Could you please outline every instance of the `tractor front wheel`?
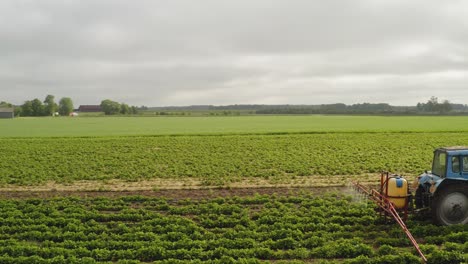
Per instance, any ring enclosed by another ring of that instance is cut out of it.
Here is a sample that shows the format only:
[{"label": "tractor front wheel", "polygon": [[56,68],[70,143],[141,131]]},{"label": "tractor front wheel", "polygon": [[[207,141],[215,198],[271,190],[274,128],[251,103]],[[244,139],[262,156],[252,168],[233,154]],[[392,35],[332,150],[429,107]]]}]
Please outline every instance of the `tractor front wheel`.
[{"label": "tractor front wheel", "polygon": [[433,217],[436,223],[443,225],[466,224],[468,223],[468,190],[465,184],[459,185],[451,185],[443,186],[443,189],[439,191],[439,192],[433,201],[432,208]]}]

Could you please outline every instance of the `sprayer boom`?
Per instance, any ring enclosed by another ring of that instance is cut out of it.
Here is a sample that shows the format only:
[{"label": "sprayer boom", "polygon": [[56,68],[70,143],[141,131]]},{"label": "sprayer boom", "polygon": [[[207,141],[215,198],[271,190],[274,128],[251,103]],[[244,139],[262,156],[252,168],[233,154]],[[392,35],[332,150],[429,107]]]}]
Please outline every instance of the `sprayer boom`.
[{"label": "sprayer boom", "polygon": [[[408,209],[408,205],[409,195],[398,196],[393,194],[390,190],[391,190],[393,186],[388,186],[396,180],[397,184],[399,179],[403,179],[399,176],[391,175],[387,172],[383,172],[381,176],[381,183],[380,192],[374,189],[370,189],[364,186],[358,182],[353,182],[355,189],[359,192],[366,195],[368,199],[374,201],[378,206],[381,212],[385,217],[389,216],[395,220],[403,230],[410,241],[418,253],[421,257],[423,262],[425,263],[428,261],[422,252],[417,242],[414,238],[401,217],[398,211],[402,212],[403,216],[405,220],[407,219]],[[396,207],[394,203],[401,203],[401,206]],[[404,202],[401,201],[397,199],[404,199]]]}]

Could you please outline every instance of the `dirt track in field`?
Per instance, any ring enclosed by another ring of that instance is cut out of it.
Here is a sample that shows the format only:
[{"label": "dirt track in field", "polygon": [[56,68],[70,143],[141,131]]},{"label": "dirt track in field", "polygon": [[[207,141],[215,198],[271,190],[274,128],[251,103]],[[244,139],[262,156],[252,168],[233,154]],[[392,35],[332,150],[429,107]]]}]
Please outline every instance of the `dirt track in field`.
[{"label": "dirt track in field", "polygon": [[371,174],[367,175],[329,176],[304,176],[281,181],[253,178],[246,178],[236,182],[229,182],[219,186],[205,185],[202,181],[194,179],[174,180],[176,179],[161,179],[143,180],[134,182],[130,182],[119,180],[97,181],[78,181],[68,184],[49,182],[42,185],[22,186],[14,185],[0,186],[0,199],[42,198],[65,197],[71,196],[78,197],[105,197],[116,198],[121,196],[140,195],[154,197],[162,197],[170,199],[200,199],[220,197],[238,196],[243,197],[258,194],[263,194],[270,195],[274,194],[283,195],[291,195],[302,192],[321,194],[328,192],[335,192],[349,194],[353,194],[353,190],[351,182],[359,180],[363,185],[372,185],[379,181],[379,174]]},{"label": "dirt track in field", "polygon": [[351,181],[358,181],[364,184],[374,183],[379,181],[379,174],[368,174],[366,175],[318,175],[294,177],[260,178],[250,177],[235,179],[231,181],[207,182],[202,179],[190,178],[177,179],[167,178],[157,178],[134,181],[128,181],[116,179],[106,180],[84,180],[68,183],[46,182],[41,184],[27,185],[4,185],[0,186],[0,193],[5,192],[14,191],[37,192],[41,191],[72,192],[105,192],[109,191],[128,192],[161,191],[165,190],[202,189],[237,189],[250,188],[254,189],[271,188],[296,188],[341,187],[349,186]]},{"label": "dirt track in field", "polygon": [[221,197],[227,197],[236,196],[241,197],[252,196],[257,194],[264,195],[273,195],[273,194],[285,196],[292,195],[299,193],[305,192],[319,195],[327,192],[346,193],[352,194],[352,187],[272,187],[270,188],[258,187],[256,188],[224,188],[194,189],[165,190],[151,191],[147,190],[141,191],[0,191],[0,199],[17,199],[40,198],[69,197],[76,197],[87,198],[100,197],[117,198],[123,196],[128,196],[139,195],[153,197],[160,197],[170,199],[207,199]]}]

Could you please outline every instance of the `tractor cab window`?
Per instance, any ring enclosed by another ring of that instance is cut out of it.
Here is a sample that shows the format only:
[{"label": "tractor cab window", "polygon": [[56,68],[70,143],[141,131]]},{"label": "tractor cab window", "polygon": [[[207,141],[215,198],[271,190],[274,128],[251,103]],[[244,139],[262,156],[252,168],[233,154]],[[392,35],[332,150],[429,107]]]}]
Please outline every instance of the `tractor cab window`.
[{"label": "tractor cab window", "polygon": [[446,153],[442,152],[436,152],[434,156],[433,164],[432,173],[440,177],[441,177],[445,178],[446,174]]},{"label": "tractor cab window", "polygon": [[456,173],[460,173],[460,165],[459,158],[458,156],[454,156],[454,158],[453,156],[451,160],[452,162],[452,172]]},{"label": "tractor cab window", "polygon": [[463,159],[463,172],[468,172],[468,156],[464,156]]}]

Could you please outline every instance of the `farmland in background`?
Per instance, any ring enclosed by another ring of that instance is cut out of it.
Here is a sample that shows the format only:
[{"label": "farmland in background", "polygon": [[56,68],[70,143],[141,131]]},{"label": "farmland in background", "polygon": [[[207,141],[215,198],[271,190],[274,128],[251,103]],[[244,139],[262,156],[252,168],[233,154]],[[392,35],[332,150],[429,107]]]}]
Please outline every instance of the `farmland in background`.
[{"label": "farmland in background", "polygon": [[[371,176],[383,170],[405,174],[410,180],[426,169],[430,169],[433,148],[450,145],[468,145],[468,117],[298,116],[242,116],[238,117],[89,117],[67,118],[22,118],[0,121],[0,259],[0,263],[279,263],[421,263],[399,226],[385,222],[376,215],[373,206],[356,196],[350,196],[346,185],[351,178],[376,183]],[[462,263],[468,259],[468,225],[445,227],[434,226],[426,219],[410,218],[408,225],[431,263]],[[107,188],[116,181],[124,186],[117,191]],[[258,188],[278,183],[288,187],[278,188]],[[338,193],[328,193],[328,186],[338,186]],[[127,190],[131,184],[136,184],[137,189]],[[292,185],[303,187],[299,193]],[[181,181],[182,185],[170,184]]]},{"label": "farmland in background", "polygon": [[316,185],[336,184],[345,185],[351,175],[358,176],[377,173],[383,170],[414,176],[431,167],[432,150],[437,147],[452,145],[467,145],[468,139],[468,117],[324,116],[253,116],[231,117],[107,117],[65,118],[20,118],[12,120],[0,120],[0,158],[2,162],[0,169],[0,184],[27,185],[45,184],[49,182],[64,183],[86,180],[112,180],[135,181],[161,179],[174,180],[194,180],[204,185],[217,185],[254,179],[285,183],[293,181],[303,184],[312,182]]},{"label": "farmland in background", "polygon": [[62,117],[57,118],[47,117],[36,118],[32,117],[8,120],[0,119],[0,137],[62,137],[75,136],[80,137],[99,136],[137,135],[226,134],[304,133],[317,132],[443,132],[468,132],[468,117],[458,116],[341,116],[310,115],[306,116],[243,116],[221,117],[80,117],[76,118]]},{"label": "farmland in background", "polygon": [[220,184],[238,181],[248,178],[258,178],[284,181],[309,176],[323,176],[340,179],[341,184],[346,184],[346,175],[360,175],[379,172],[385,170],[412,175],[416,175],[431,167],[432,152],[435,147],[450,145],[462,145],[468,142],[468,133],[326,133],[320,134],[250,135],[183,136],[170,136],[71,138],[1,138],[0,157],[2,164],[0,168],[0,184],[36,185],[51,181],[65,183],[82,180],[105,180],[118,179],[126,181],[148,180],[156,178],[175,179],[197,179],[208,184]]}]

